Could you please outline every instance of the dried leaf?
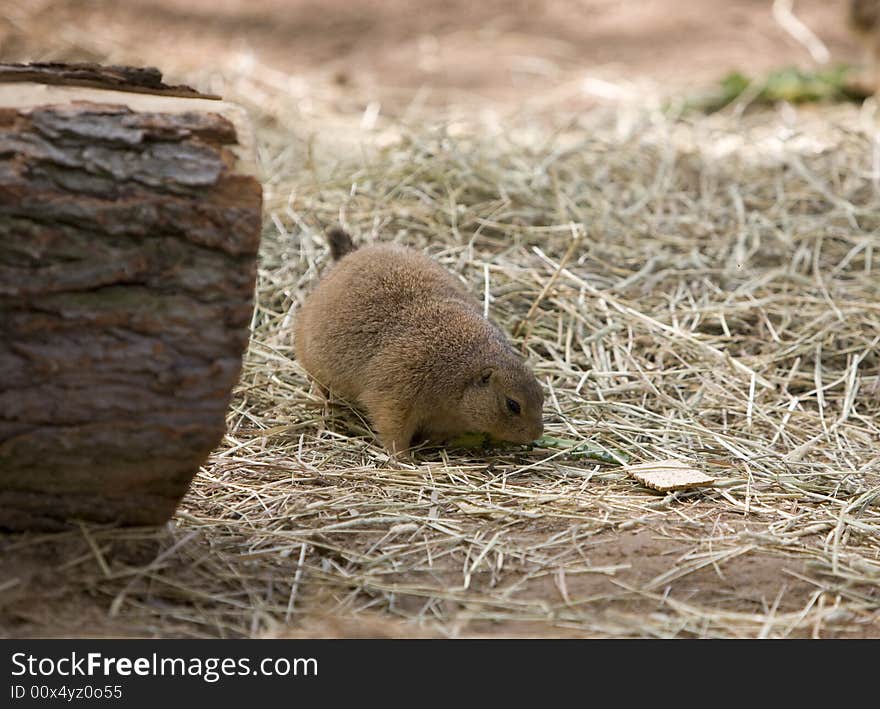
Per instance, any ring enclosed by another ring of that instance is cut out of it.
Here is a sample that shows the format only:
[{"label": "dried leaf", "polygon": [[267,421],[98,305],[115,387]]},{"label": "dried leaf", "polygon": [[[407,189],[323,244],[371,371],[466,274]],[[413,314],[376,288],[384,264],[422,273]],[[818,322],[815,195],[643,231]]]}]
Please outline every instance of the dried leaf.
[{"label": "dried leaf", "polygon": [[625,466],[625,470],[636,479],[647,487],[663,492],[706,486],[713,484],[715,479],[693,468],[685,462],[675,459],[669,459],[660,461]]}]

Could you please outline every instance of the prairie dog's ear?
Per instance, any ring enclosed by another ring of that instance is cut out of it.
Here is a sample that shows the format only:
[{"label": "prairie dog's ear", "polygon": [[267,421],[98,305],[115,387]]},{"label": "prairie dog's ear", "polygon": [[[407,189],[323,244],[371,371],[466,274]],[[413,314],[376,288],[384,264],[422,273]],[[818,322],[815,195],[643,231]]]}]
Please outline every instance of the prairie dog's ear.
[{"label": "prairie dog's ear", "polygon": [[485,386],[489,384],[494,374],[495,370],[493,367],[484,367],[480,372],[477,380],[477,384]]}]

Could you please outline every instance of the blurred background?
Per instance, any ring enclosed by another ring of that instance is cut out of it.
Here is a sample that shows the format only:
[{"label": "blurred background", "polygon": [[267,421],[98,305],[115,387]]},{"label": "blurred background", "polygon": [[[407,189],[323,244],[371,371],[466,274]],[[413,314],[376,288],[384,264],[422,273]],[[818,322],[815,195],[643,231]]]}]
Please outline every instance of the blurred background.
[{"label": "blurred background", "polygon": [[[860,61],[861,53],[846,24],[847,0],[802,0],[781,3],[768,0],[422,0],[70,0],[3,0],[0,4],[0,58],[6,61],[84,60],[159,66],[170,80],[198,80],[201,88],[220,90],[235,72],[262,73],[264,81],[287,81],[292,93],[361,102],[380,101],[383,112],[402,110],[416,97],[420,102],[464,105],[487,101],[572,106],[625,98],[631,93],[669,93],[712,84],[732,70],[757,75],[782,66],[806,67]],[[783,16],[787,7],[819,42],[813,53]]]}]

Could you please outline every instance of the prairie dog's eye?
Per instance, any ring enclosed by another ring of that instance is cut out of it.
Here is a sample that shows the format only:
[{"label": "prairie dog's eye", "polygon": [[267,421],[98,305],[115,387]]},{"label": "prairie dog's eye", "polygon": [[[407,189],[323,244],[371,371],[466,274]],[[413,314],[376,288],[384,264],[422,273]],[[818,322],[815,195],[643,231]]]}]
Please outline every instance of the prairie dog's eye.
[{"label": "prairie dog's eye", "polygon": [[514,400],[507,398],[506,403],[508,410],[515,415],[519,415],[521,412],[521,408],[519,403]]}]

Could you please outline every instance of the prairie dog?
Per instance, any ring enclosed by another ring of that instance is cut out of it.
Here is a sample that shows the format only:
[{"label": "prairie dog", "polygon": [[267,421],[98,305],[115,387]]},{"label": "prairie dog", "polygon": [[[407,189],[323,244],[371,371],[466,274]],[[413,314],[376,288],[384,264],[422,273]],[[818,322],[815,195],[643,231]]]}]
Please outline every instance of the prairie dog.
[{"label": "prairie dog", "polygon": [[532,372],[496,326],[482,316],[479,303],[450,272],[414,249],[391,245],[355,247],[347,233],[335,228],[327,234],[332,256],[337,261],[304,302],[295,320],[295,354],[300,363],[319,384],[365,410],[382,444],[394,455],[405,454],[416,443],[426,441],[441,443],[465,432],[484,433],[508,442],[528,443],[542,435],[543,392]]}]

